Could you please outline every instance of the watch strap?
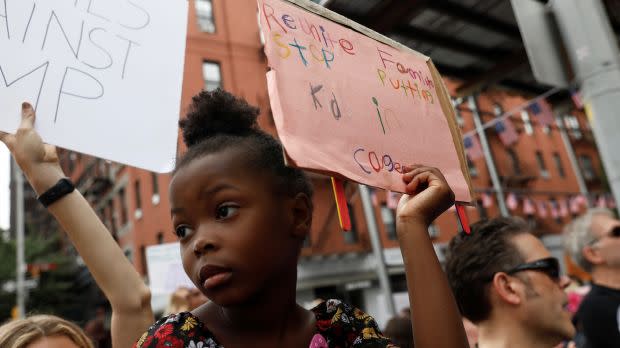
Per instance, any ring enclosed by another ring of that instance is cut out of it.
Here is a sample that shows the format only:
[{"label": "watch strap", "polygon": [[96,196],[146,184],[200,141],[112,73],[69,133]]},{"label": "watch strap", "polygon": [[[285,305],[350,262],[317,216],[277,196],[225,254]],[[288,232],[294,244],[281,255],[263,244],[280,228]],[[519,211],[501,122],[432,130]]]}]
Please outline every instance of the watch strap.
[{"label": "watch strap", "polygon": [[67,178],[62,178],[53,186],[37,198],[40,203],[46,208],[49,206],[75,190],[75,187],[71,181]]}]

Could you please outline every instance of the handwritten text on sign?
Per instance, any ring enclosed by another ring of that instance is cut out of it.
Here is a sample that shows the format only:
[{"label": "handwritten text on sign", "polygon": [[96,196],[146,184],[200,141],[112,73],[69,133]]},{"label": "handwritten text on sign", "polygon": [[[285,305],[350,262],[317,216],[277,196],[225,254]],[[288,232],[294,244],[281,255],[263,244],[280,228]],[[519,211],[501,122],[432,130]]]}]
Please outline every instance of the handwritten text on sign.
[{"label": "handwritten text on sign", "polygon": [[299,167],[341,174],[355,181],[400,192],[405,191],[401,175],[403,165],[420,163],[439,167],[445,175],[459,201],[470,201],[470,196],[448,124],[436,93],[436,83],[431,74],[425,57],[393,48],[289,3],[279,0],[259,0],[261,28],[266,40],[265,50],[272,70],[268,74],[269,91],[278,133],[285,146],[287,153]]},{"label": "handwritten text on sign", "polygon": [[0,130],[13,132],[19,124],[18,111],[22,101],[30,101],[37,110],[37,128],[46,142],[107,159],[157,171],[169,171],[175,156],[185,43],[187,12],[186,1],[141,0],[0,0]]}]

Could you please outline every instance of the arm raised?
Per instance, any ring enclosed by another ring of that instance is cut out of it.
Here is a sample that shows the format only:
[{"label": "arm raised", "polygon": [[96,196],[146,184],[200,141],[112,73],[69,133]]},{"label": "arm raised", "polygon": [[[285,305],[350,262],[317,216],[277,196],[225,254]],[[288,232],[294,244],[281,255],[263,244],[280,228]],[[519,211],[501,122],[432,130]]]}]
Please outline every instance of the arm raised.
[{"label": "arm raised", "polygon": [[[150,291],[111,235],[79,191],[75,190],[47,207],[66,232],[98,284],[110,302],[113,310],[112,321],[112,338],[114,347],[130,347],[154,320],[150,304]],[[24,103],[22,107],[22,119],[21,124],[15,135],[0,132],[0,140],[5,143],[36,193],[40,196],[65,176],[59,164],[55,147],[43,143],[40,137],[33,128],[35,117],[35,112],[30,104]]]},{"label": "arm raised", "polygon": [[468,343],[456,302],[440,264],[427,231],[429,226],[437,217],[454,203],[454,195],[440,171],[435,168],[416,165],[405,169],[403,179],[407,186],[407,194],[402,197],[397,210],[397,233],[404,262],[411,309],[415,346],[428,348],[435,347],[468,347]]}]

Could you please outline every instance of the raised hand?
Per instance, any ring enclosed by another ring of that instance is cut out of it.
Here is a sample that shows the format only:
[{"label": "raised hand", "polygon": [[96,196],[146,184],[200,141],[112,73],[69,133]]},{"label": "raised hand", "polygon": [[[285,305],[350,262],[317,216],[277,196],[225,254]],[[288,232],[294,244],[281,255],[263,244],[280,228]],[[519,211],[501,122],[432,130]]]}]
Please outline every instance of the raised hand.
[{"label": "raised hand", "polygon": [[446,180],[440,171],[436,168],[419,165],[412,165],[404,168],[403,180],[406,185],[406,194],[400,200],[397,211],[397,216],[399,220],[409,220],[421,222],[428,225],[438,217],[442,213],[454,204],[454,195]]},{"label": "raised hand", "polygon": [[2,132],[0,132],[0,141],[4,142],[20,167],[37,193],[41,193],[56,183],[59,177],[63,176],[62,170],[59,164],[56,148],[52,145],[44,144],[39,134],[34,130],[35,112],[32,106],[28,103],[24,102],[22,105],[22,121],[15,135]]}]

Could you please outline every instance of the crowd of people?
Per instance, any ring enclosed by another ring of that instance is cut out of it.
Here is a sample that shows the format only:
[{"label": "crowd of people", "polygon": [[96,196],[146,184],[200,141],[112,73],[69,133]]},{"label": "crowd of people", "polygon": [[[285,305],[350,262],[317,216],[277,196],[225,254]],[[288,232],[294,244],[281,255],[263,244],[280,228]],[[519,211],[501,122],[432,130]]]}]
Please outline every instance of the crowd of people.
[{"label": "crowd of people", "polygon": [[[54,146],[44,144],[34,128],[35,112],[30,104],[22,104],[22,122],[16,134],[0,133],[0,140],[6,144],[37,194],[66,231],[111,305],[111,340],[113,347],[414,347],[607,347],[620,347],[620,222],[609,210],[591,209],[565,228],[566,250],[578,265],[592,275],[591,290],[582,298],[575,314],[571,313],[566,290],[572,280],[561,274],[561,265],[521,218],[496,218],[474,223],[469,234],[460,232],[451,240],[444,273],[427,232],[428,225],[454,203],[454,195],[440,171],[420,164],[404,167],[403,178],[407,192],[397,206],[397,233],[404,262],[411,309],[388,322],[383,332],[371,316],[337,299],[326,299],[310,310],[297,305],[295,298],[297,262],[304,239],[312,224],[313,188],[304,171],[285,166],[281,143],[257,127],[258,109],[220,89],[195,96],[188,115],[179,123],[188,149],[177,161],[170,187],[171,220],[179,240],[184,269],[198,290],[179,290],[164,317],[156,321],[150,306],[150,291],[82,195],[64,178]],[[7,323],[0,327],[0,348],[93,347],[93,341],[79,327],[58,317],[37,315]]]}]

